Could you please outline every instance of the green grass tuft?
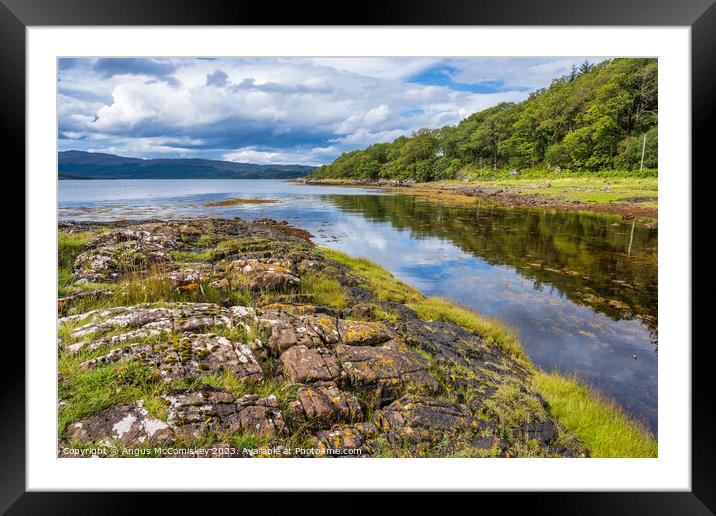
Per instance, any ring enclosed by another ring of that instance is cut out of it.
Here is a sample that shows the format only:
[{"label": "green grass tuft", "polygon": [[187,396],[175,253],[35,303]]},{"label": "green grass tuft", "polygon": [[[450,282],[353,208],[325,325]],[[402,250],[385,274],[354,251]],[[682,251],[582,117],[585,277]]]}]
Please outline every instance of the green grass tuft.
[{"label": "green grass tuft", "polygon": [[480,336],[503,351],[515,357],[525,358],[520,344],[515,333],[500,322],[486,317],[441,298],[435,297],[428,297],[412,303],[407,303],[408,307],[415,311],[422,320],[442,320],[452,322]]},{"label": "green grass tuft", "polygon": [[206,249],[200,252],[182,251],[171,251],[171,255],[178,264],[187,264],[199,262],[210,262],[213,258],[214,254],[212,249]]},{"label": "green grass tuft", "polygon": [[336,280],[324,274],[317,272],[310,272],[303,275],[301,279],[301,293],[310,297],[315,304],[335,307],[340,310],[346,307],[348,300],[346,292],[343,286]]},{"label": "green grass tuft", "polygon": [[92,235],[86,232],[76,233],[58,232],[58,290],[60,296],[66,295],[66,288],[72,282],[73,276],[73,264],[76,257],[83,251],[84,247],[91,239]]},{"label": "green grass tuft", "polygon": [[613,401],[604,397],[575,378],[565,377],[555,372],[549,374],[541,371],[534,375],[533,384],[549,404],[549,412],[589,448],[593,457],[657,457],[658,444],[655,438],[643,426],[633,419]]},{"label": "green grass tuft", "polygon": [[422,296],[417,290],[396,278],[383,268],[365,258],[355,258],[330,248],[320,247],[319,250],[323,255],[330,259],[348,266],[361,278],[367,282],[367,288],[373,292],[381,301],[390,301],[400,303],[404,303],[416,300]]},{"label": "green grass tuft", "polygon": [[434,297],[426,297],[417,290],[396,278],[386,270],[364,258],[354,258],[334,250],[326,248],[320,248],[321,252],[328,258],[353,268],[353,272],[368,282],[367,287],[372,291],[382,300],[403,303],[416,312],[419,317],[424,320],[442,320],[452,322],[478,335],[512,356],[524,358],[520,344],[515,334],[499,322],[485,317],[442,298]]}]

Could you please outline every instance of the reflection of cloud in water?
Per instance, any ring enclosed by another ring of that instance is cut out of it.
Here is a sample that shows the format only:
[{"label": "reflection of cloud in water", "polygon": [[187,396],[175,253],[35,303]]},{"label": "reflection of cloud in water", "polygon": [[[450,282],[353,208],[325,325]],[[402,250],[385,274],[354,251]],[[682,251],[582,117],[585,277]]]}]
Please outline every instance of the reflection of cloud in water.
[{"label": "reflection of cloud in water", "polygon": [[[288,221],[311,232],[317,244],[329,246],[354,256],[362,256],[374,261],[426,294],[448,297],[489,317],[498,318],[516,330],[526,352],[536,364],[548,370],[556,368],[568,373],[576,373],[607,394],[615,397],[628,409],[649,420],[652,428],[656,429],[656,393],[657,357],[645,326],[637,320],[616,321],[585,306],[574,303],[550,284],[539,284],[508,266],[494,264],[462,250],[450,240],[430,235],[441,234],[429,223],[422,225],[419,232],[407,227],[400,228],[385,220],[369,219],[361,212],[341,209],[325,194],[347,196],[357,193],[366,194],[371,190],[322,187],[298,187],[277,181],[173,181],[168,189],[165,182],[143,181],[60,182],[59,218],[98,220],[156,218],[189,218],[207,216],[253,219],[265,217]],[[205,208],[204,203],[232,197],[281,199],[279,204]],[[536,267],[548,267],[552,264],[543,257],[535,257]],[[509,213],[510,220],[519,221],[519,209]],[[494,247],[486,239],[485,250]]]}]

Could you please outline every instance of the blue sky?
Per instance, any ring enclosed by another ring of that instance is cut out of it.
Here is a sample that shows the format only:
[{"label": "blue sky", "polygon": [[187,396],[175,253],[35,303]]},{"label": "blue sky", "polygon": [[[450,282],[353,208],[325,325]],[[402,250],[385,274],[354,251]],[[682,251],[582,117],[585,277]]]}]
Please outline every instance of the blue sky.
[{"label": "blue sky", "polygon": [[60,59],[58,69],[59,112],[58,129],[59,150],[75,149],[144,158],[195,157],[243,162],[319,164],[331,161],[341,153],[407,135],[420,128],[452,125],[471,114],[504,101],[519,102],[533,91],[549,85],[554,78],[567,74],[572,64],[584,61],[597,62],[603,58],[553,57],[545,58],[224,58],[213,59],[85,58]]}]

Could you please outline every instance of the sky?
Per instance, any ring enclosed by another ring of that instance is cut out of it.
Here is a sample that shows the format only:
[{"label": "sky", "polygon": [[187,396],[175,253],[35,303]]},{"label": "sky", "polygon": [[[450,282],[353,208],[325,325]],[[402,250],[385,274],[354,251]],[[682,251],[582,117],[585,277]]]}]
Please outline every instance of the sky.
[{"label": "sky", "polygon": [[403,58],[61,58],[58,63],[58,150],[79,150],[142,158],[200,158],[264,164],[297,164],[316,165],[330,162],[342,153],[411,134],[418,129],[453,125],[473,113],[503,102],[518,102],[527,98],[531,92],[549,85],[553,79],[567,74],[573,63],[598,62],[603,58],[568,57],[528,58]]}]

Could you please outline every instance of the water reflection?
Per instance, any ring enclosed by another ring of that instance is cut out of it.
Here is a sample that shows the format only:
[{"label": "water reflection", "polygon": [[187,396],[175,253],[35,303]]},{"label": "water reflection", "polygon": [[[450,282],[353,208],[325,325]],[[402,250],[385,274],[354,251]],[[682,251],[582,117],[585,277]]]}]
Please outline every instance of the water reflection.
[{"label": "water reflection", "polygon": [[[368,189],[298,186],[279,181],[222,180],[206,181],[119,180],[115,181],[60,181],[60,219],[105,220],[128,218],[177,218],[206,216],[280,219],[309,230],[315,243],[371,259],[426,294],[446,297],[489,316],[499,318],[518,332],[523,348],[537,366],[576,374],[614,399],[657,432],[657,354],[655,349],[657,322],[657,230],[637,224],[625,223],[612,216],[502,208],[475,201],[474,206],[449,206]],[[275,199],[279,203],[208,208],[204,204],[232,197]]]},{"label": "water reflection", "polygon": [[409,230],[412,239],[438,238],[447,240],[467,253],[479,257],[490,264],[509,265],[531,281],[536,290],[545,286],[558,290],[576,303],[585,305],[616,320],[641,318],[653,332],[656,340],[657,314],[657,230],[640,224],[622,223],[619,217],[572,212],[558,212],[547,210],[510,209],[475,201],[475,207],[453,206],[423,201],[410,196],[385,196],[363,195],[345,196],[331,195],[326,198],[348,213],[359,213],[372,222],[388,222],[398,230]]}]

